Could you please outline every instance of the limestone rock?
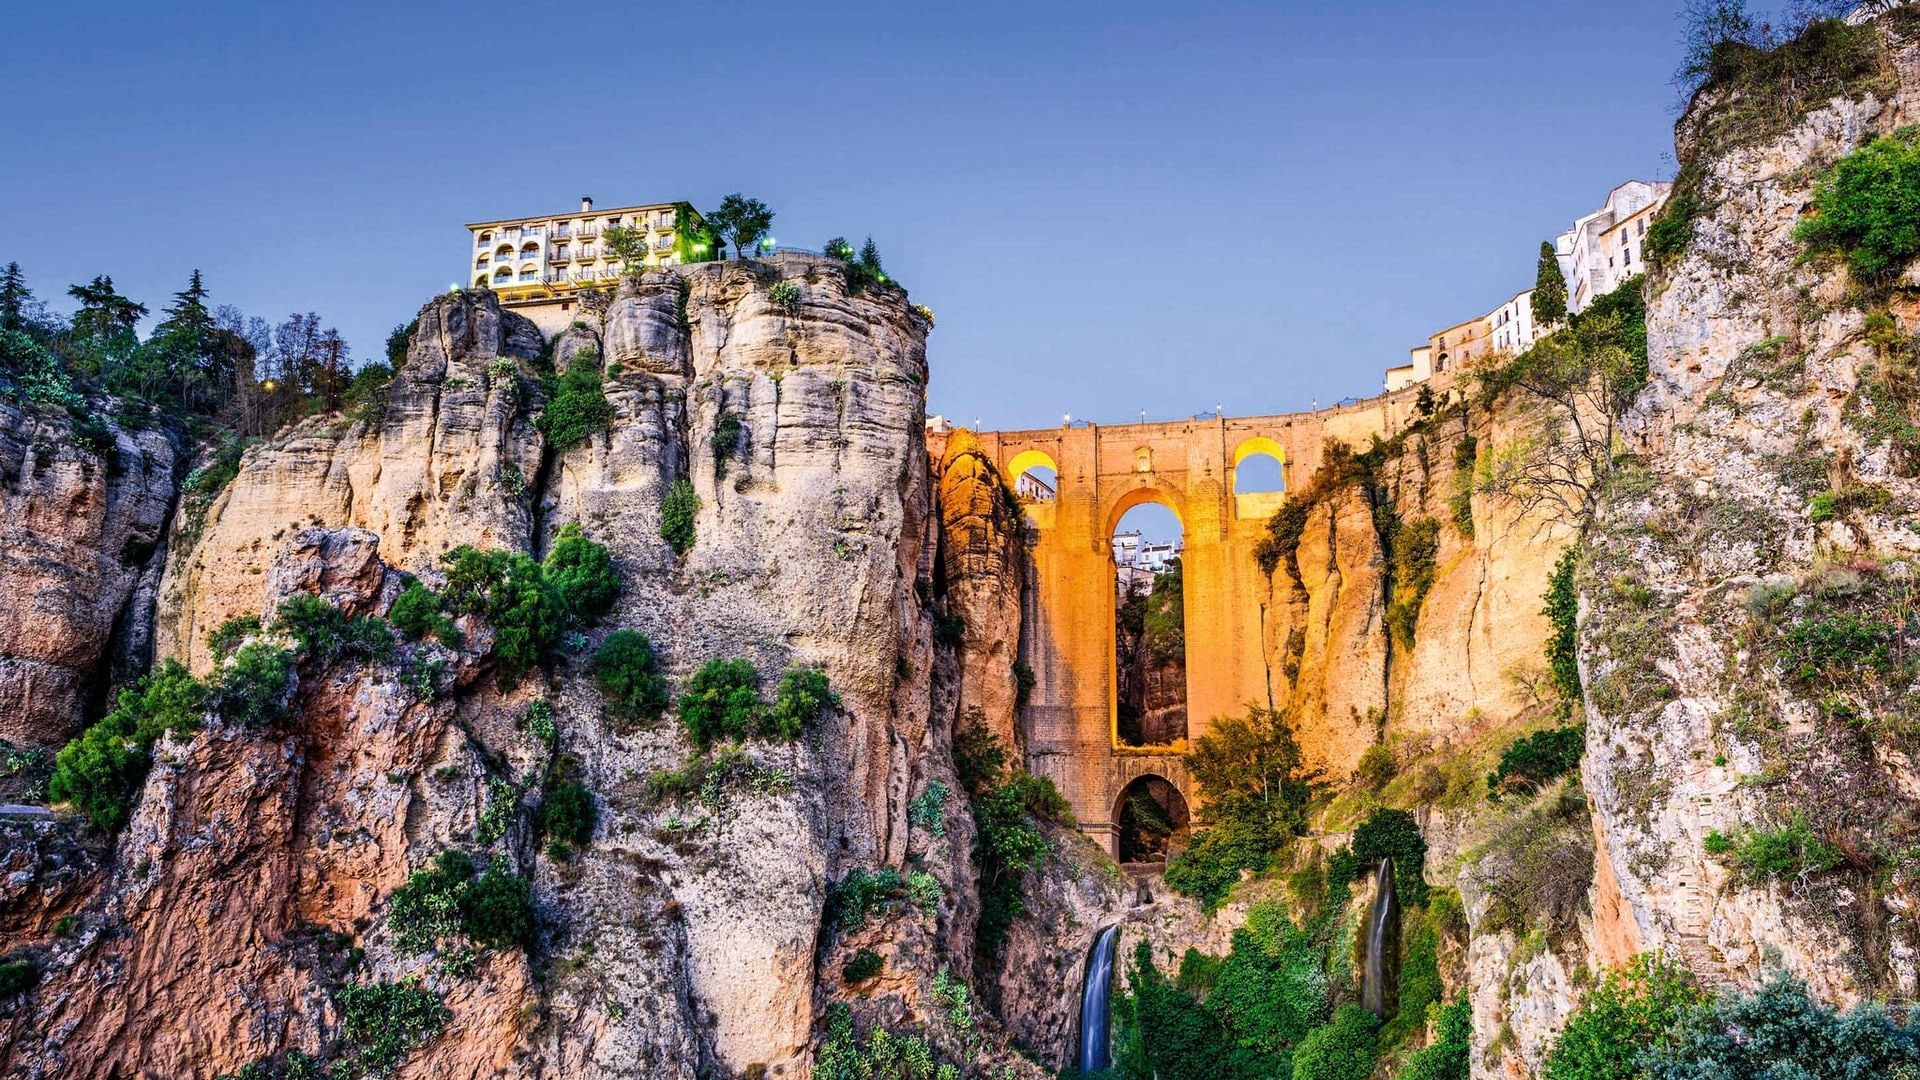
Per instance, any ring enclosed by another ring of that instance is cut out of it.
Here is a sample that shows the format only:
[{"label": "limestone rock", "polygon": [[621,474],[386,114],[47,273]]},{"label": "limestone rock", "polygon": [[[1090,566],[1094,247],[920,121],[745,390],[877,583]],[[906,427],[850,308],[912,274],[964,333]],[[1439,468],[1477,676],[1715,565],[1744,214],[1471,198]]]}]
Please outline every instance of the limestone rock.
[{"label": "limestone rock", "polygon": [[[19,746],[56,748],[81,727],[84,710],[105,700],[115,630],[144,638],[150,608],[132,601],[144,571],[159,549],[179,478],[179,454],[168,434],[157,430],[127,430],[108,416],[100,416],[113,450],[99,453],[83,444],[70,421],[0,403],[0,593],[8,613],[0,621],[0,738]],[[94,401],[88,408],[105,412],[111,403]]]}]

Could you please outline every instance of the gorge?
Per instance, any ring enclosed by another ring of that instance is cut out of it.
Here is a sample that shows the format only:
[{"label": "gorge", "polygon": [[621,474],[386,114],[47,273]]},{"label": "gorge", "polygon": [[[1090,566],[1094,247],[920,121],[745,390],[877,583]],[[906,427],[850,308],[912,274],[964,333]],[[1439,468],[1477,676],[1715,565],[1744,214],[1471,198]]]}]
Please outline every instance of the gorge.
[{"label": "gorge", "polygon": [[[1920,240],[1874,267],[1845,198],[1920,199],[1920,15],[1901,7],[1872,19],[1820,22],[1770,51],[1729,53],[1678,122],[1676,193],[1653,230],[1653,269],[1590,305],[1528,351],[1355,405],[1289,415],[1011,432],[928,425],[930,311],[841,258],[787,252],[647,270],[551,338],[484,289],[453,289],[421,307],[389,384],[247,443],[85,386],[51,402],[22,371],[0,372],[0,741],[0,870],[0,1068],[13,1077],[1093,1078],[1587,1077],[1579,1062],[1644,1047],[1675,1077],[1754,1019],[1870,1033],[1877,1076],[1920,1069],[1920,942],[1911,899],[1920,868],[1914,572],[1920,545]],[[1184,739],[1122,739],[1112,531],[1144,501],[1166,504],[1183,526]],[[1130,797],[1168,813],[1171,843],[1123,866]],[[1283,463],[1284,493],[1239,494],[1234,473],[1255,453]],[[1054,471],[1051,501],[1015,490],[1036,464]]]}]

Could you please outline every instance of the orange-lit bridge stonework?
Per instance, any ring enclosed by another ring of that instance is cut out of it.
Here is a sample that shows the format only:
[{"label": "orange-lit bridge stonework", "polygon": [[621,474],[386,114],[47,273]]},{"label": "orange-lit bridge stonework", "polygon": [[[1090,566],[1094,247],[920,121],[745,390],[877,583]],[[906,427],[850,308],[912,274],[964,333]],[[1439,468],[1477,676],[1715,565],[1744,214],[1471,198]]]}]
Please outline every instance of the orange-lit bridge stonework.
[{"label": "orange-lit bridge stonework", "polygon": [[1170,782],[1190,806],[1196,798],[1182,761],[1185,744],[1139,748],[1120,744],[1117,731],[1114,557],[1110,540],[1123,514],[1144,502],[1161,502],[1182,522],[1188,740],[1206,734],[1212,718],[1240,711],[1250,702],[1270,704],[1270,676],[1262,631],[1269,586],[1255,563],[1254,548],[1285,491],[1235,494],[1235,473],[1249,457],[1262,453],[1278,460],[1285,489],[1304,482],[1317,469],[1328,436],[1364,447],[1373,436],[1399,430],[1413,418],[1415,391],[1402,391],[1347,406],[1297,414],[978,433],[979,441],[1010,483],[1036,465],[1052,468],[1057,476],[1054,500],[1027,503],[1032,569],[1023,605],[1020,655],[1037,679],[1020,719],[1029,770],[1052,778],[1072,804],[1083,829],[1115,853],[1120,800],[1130,782],[1151,775]]}]

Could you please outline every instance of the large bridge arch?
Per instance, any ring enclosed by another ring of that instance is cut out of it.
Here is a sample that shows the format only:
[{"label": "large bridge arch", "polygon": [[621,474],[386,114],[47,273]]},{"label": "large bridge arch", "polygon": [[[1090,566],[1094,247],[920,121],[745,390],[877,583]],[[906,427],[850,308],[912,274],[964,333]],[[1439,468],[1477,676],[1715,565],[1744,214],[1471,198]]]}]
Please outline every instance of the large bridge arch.
[{"label": "large bridge arch", "polygon": [[[1020,659],[1034,672],[1035,684],[1019,719],[1029,769],[1053,779],[1072,804],[1084,830],[1117,853],[1117,799],[1138,776],[1155,774],[1174,786],[1200,819],[1206,814],[1186,775],[1181,747],[1119,746],[1116,728],[1112,532],[1121,515],[1141,502],[1161,501],[1179,517],[1183,529],[1189,738],[1204,736],[1214,718],[1273,701],[1263,633],[1270,590],[1252,555],[1271,515],[1317,468],[1328,437],[1363,447],[1374,436],[1395,433],[1414,419],[1418,388],[1317,412],[1105,426],[1092,424],[977,434],[981,445],[1010,483],[1035,462],[1055,469],[1055,488],[1047,505],[1028,504],[1030,568],[1023,602]],[[1281,490],[1235,493],[1235,471],[1254,454],[1268,454],[1281,464]]]}]

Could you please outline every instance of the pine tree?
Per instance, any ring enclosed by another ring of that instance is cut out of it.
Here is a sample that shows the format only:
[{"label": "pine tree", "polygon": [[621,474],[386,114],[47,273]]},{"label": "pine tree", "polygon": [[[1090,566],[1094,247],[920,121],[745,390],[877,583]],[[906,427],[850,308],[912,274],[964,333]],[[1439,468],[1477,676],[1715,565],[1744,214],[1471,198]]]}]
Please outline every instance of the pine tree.
[{"label": "pine tree", "polygon": [[148,308],[117,293],[110,276],[99,275],[86,285],[74,285],[67,292],[81,303],[81,308],[72,318],[72,328],[75,335],[101,345],[133,333],[139,319],[148,315]]},{"label": "pine tree", "polygon": [[1531,299],[1532,311],[1536,322],[1545,325],[1557,324],[1567,316],[1567,284],[1552,243],[1544,240],[1541,244],[1535,286]]},{"label": "pine tree", "polygon": [[214,321],[206,303],[207,292],[203,284],[201,273],[196,269],[192,272],[188,288],[175,294],[174,303],[165,310],[165,317],[155,330],[156,336],[169,339],[196,361],[210,350]]},{"label": "pine tree", "polygon": [[25,283],[23,272],[17,262],[9,262],[0,275],[0,330],[22,332],[26,327],[26,313],[33,298]]}]

